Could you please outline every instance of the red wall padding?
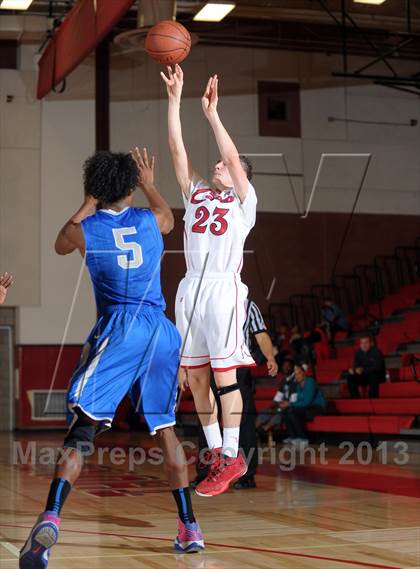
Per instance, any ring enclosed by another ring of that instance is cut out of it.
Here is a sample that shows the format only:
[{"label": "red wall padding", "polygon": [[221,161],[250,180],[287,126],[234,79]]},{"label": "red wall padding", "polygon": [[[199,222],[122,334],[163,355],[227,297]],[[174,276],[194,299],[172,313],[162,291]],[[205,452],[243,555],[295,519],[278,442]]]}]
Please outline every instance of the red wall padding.
[{"label": "red wall padding", "polygon": [[55,35],[48,45],[39,62],[39,73],[37,95],[39,100],[49,93],[53,87],[59,83],[80,64],[83,60],[102,40],[128,10],[135,0],[79,0],[71,10]]},{"label": "red wall padding", "polygon": [[17,362],[19,377],[18,395],[16,413],[16,423],[18,428],[43,428],[66,425],[65,417],[61,420],[54,419],[50,420],[32,420],[32,412],[28,392],[32,390],[66,390],[80,356],[82,346],[74,345],[64,345],[53,386],[51,384],[54,376],[54,372],[59,354],[60,346],[25,345],[17,347]]}]

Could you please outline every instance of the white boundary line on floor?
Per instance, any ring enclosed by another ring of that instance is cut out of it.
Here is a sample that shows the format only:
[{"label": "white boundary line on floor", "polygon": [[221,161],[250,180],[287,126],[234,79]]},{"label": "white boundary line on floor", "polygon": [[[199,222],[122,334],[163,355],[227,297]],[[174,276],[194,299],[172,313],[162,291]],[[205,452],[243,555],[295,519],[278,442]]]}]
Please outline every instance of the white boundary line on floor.
[{"label": "white boundary line on floor", "polygon": [[19,549],[9,542],[5,540],[0,537],[0,545],[2,546],[11,553],[17,558],[19,557],[19,553],[20,553]]}]

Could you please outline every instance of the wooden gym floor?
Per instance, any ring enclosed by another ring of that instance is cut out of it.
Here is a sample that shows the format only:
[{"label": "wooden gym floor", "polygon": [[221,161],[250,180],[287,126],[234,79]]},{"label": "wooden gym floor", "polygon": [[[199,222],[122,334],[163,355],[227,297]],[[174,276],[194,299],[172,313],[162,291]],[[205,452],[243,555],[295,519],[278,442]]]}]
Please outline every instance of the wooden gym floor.
[{"label": "wooden gym floor", "polygon": [[[54,569],[73,569],[77,567],[96,569],[120,568],[125,569],[231,569],[235,568],[281,569],[340,569],[360,567],[413,569],[420,567],[420,455],[411,455],[406,466],[396,466],[393,455],[387,456],[388,464],[381,464],[375,453],[375,463],[368,465],[340,465],[341,450],[329,449],[327,465],[301,465],[290,471],[281,470],[279,465],[265,463],[260,469],[255,490],[231,491],[216,498],[208,499],[193,497],[194,508],[205,535],[207,546],[204,554],[178,555],[171,550],[176,531],[176,511],[161,466],[146,464],[130,472],[127,463],[112,466],[107,455],[99,465],[96,456],[89,459],[82,476],[64,506],[59,544],[53,548],[49,568]],[[0,436],[0,569],[16,568],[18,553],[37,515],[43,510],[53,466],[46,464],[14,464],[13,453],[17,442],[24,452],[31,441],[36,441],[45,462],[50,458],[44,449],[49,446],[58,447],[62,440],[63,432],[4,434]],[[153,441],[141,433],[111,433],[98,440],[98,446],[116,445],[127,451],[129,445],[153,446]]]}]

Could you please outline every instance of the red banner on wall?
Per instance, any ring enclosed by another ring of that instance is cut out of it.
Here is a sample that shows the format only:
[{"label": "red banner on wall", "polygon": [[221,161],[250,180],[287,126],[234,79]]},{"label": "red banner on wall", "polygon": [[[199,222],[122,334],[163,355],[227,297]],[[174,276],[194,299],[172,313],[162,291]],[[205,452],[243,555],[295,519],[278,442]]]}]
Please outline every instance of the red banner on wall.
[{"label": "red banner on wall", "polygon": [[76,68],[110,31],[133,4],[134,0],[79,0],[71,10],[63,22],[59,29],[46,48],[39,62],[39,70],[37,96],[40,99],[47,95],[51,90]]}]

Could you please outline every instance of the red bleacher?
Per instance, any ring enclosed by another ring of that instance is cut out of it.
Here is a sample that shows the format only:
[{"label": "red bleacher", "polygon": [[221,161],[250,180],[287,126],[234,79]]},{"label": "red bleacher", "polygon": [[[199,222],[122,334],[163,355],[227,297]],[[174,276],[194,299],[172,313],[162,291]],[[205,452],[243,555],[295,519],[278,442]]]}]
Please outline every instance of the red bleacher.
[{"label": "red bleacher", "polygon": [[[354,400],[348,398],[346,382],[340,379],[341,372],[353,366],[353,359],[358,341],[355,337],[353,346],[337,347],[334,354],[329,354],[329,350],[318,350],[323,356],[318,358],[316,373],[318,383],[322,386],[336,386],[339,398],[330,400],[327,414],[317,417],[307,424],[308,431],[322,433],[354,433],[399,434],[402,429],[407,429],[413,426],[416,416],[420,415],[420,362],[411,361],[413,354],[401,354],[401,366],[389,369],[389,382],[381,384],[379,400],[363,398]],[[385,323],[381,327],[380,332],[376,338],[377,345],[385,355],[395,354],[401,344],[420,342],[420,310],[409,310],[420,298],[420,283],[402,288],[399,293],[390,295],[384,299],[382,305],[383,315],[388,316],[397,311],[401,314],[402,321]],[[258,386],[259,379],[268,377],[266,366],[262,365],[252,369],[251,373],[257,381],[255,400],[257,412],[270,406],[277,387],[273,385]],[[183,397],[179,411],[180,415],[195,414],[195,406],[190,394],[186,393]],[[336,339],[337,343],[345,338],[345,334],[337,334]],[[369,306],[369,312],[375,314],[376,306]],[[359,316],[354,314],[353,321]],[[420,354],[414,354],[419,358]]]},{"label": "red bleacher", "polygon": [[[348,395],[345,382],[341,382],[341,398],[329,401],[328,415],[317,417],[307,425],[309,431],[318,432],[399,434],[402,429],[410,428],[420,413],[420,381],[415,381],[415,375],[420,378],[420,366],[406,365],[413,353],[401,356],[401,367],[389,369],[390,382],[380,385],[380,399],[359,399],[353,400],[342,397]],[[414,343],[420,339],[420,311],[402,312],[403,321],[384,323],[376,339],[377,345],[385,355],[394,354],[400,345],[406,343]],[[354,346],[337,348],[336,357],[317,363],[317,380],[320,385],[330,385],[340,381],[341,372],[353,366],[353,358],[358,340],[354,339]],[[390,316],[393,312],[411,308],[420,297],[420,284],[405,287],[397,294],[390,295],[384,299],[382,306],[384,316]],[[374,306],[369,306],[369,313],[375,313]]]}]

